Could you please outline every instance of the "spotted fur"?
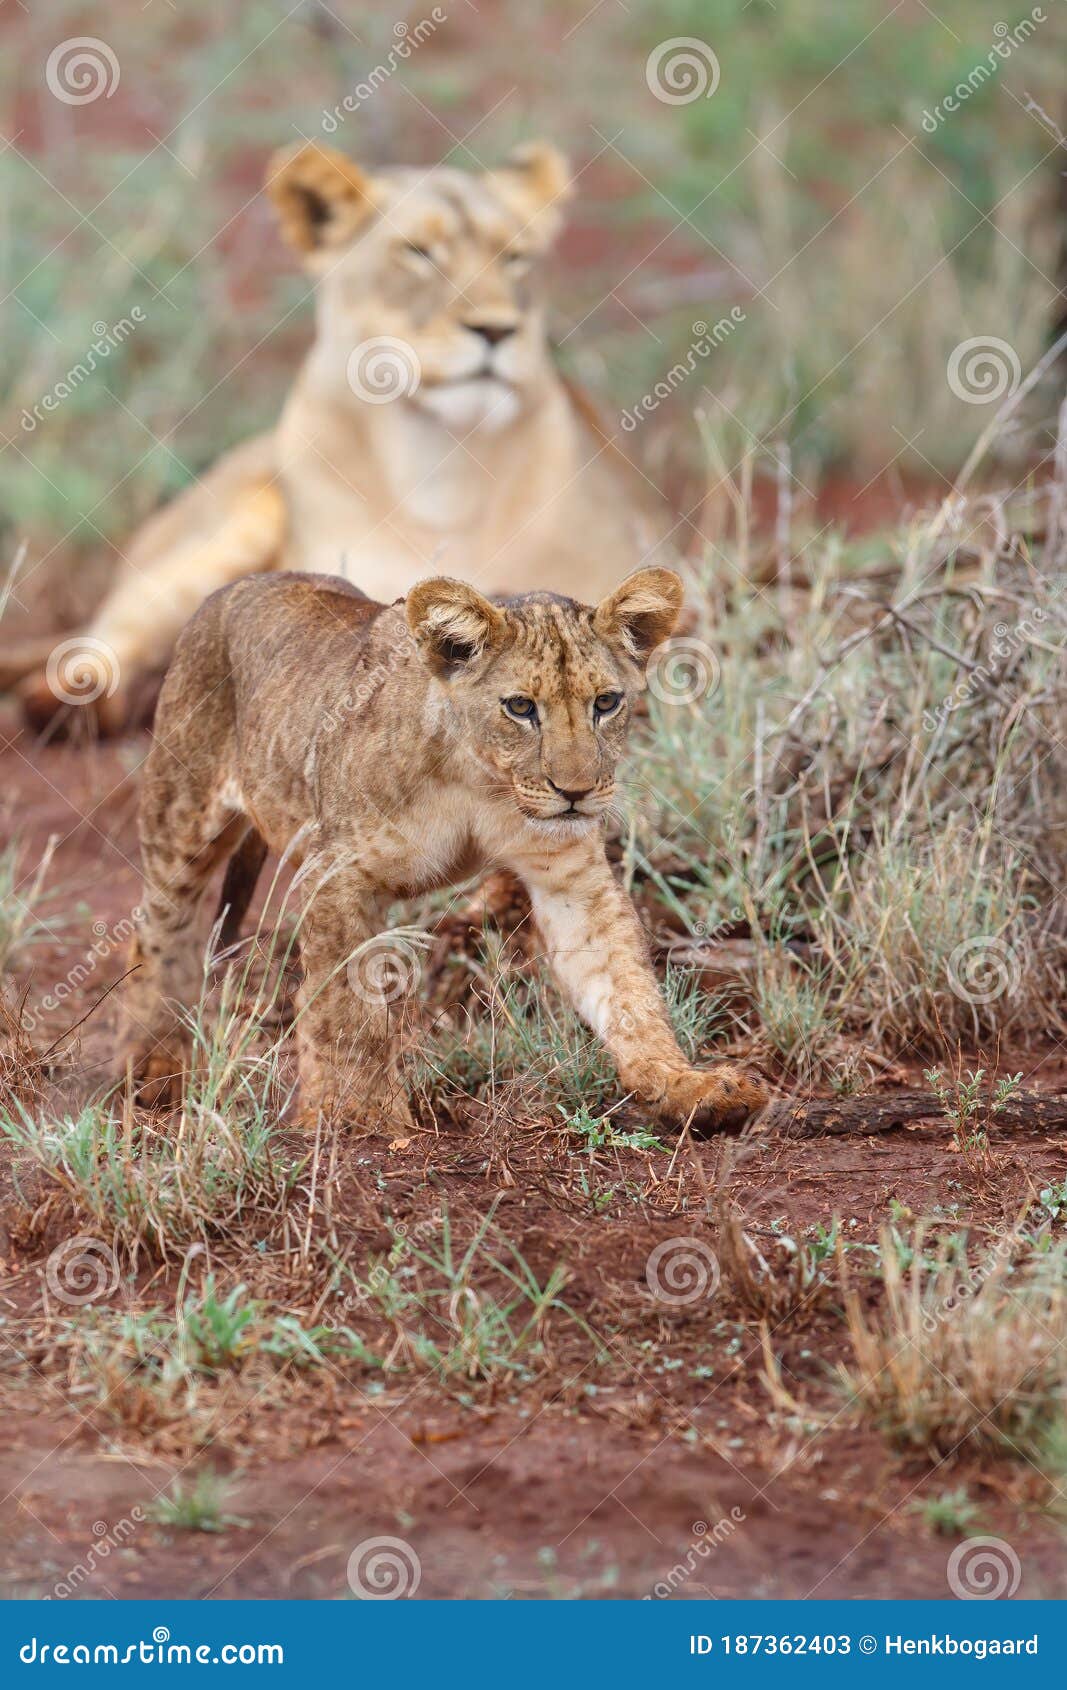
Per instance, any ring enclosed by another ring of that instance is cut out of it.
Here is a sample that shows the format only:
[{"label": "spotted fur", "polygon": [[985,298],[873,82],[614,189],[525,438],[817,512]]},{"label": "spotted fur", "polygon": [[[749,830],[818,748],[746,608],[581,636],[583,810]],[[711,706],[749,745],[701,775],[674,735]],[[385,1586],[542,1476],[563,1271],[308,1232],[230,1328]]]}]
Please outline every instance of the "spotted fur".
[{"label": "spotted fur", "polygon": [[[313,1114],[324,1108],[369,1125],[407,1122],[390,1023],[393,1006],[361,986],[359,960],[382,935],[391,903],[498,867],[516,874],[527,887],[547,958],[568,998],[609,1048],[622,1084],[670,1125],[739,1123],[766,1100],[759,1078],[727,1064],[700,1071],[689,1066],[674,1039],[633,906],[612,875],[604,850],[603,820],[613,799],[616,768],[649,653],[674,628],[682,585],[672,572],[648,568],[630,577],[594,609],[547,592],[491,603],[466,584],[440,578],[420,583],[405,600],[384,608],[331,577],[284,574],[237,583],[211,597],[183,633],[162,693],[142,794],[141,833],[145,883],[125,1043],[137,1080],[150,1098],[172,1091],[185,1059],[182,1010],[195,997],[200,973],[195,911],[215,867],[235,852],[227,887],[246,900],[265,844],[303,862],[306,897],[297,1026],[304,1107]],[[533,701],[534,716],[516,719],[516,702]]]}]

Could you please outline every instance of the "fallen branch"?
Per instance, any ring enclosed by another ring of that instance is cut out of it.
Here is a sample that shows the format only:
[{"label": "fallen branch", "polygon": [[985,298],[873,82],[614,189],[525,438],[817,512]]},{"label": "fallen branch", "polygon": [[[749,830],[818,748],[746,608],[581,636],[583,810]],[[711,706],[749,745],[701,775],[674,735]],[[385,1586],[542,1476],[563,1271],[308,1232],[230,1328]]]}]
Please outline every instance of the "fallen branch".
[{"label": "fallen branch", "polygon": [[[783,1100],[772,1104],[759,1123],[761,1131],[773,1130],[785,1138],[804,1138],[825,1135],[862,1135],[900,1129],[922,1122],[949,1132],[953,1129],[935,1097],[928,1091],[902,1091],[890,1094],[877,1093],[843,1099]],[[1067,1127],[1067,1097],[1023,1091],[1004,1103],[991,1124],[995,1130],[1035,1131]]]}]

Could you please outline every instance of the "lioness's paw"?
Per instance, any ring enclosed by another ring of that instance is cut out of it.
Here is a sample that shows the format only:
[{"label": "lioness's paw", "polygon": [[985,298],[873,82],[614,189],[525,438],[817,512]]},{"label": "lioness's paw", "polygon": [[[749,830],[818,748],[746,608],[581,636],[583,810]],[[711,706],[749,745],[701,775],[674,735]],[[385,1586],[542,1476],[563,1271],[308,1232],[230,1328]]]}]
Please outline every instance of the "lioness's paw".
[{"label": "lioness's paw", "polygon": [[663,1097],[658,1101],[658,1112],[665,1123],[680,1128],[688,1124],[695,1133],[738,1129],[768,1102],[768,1092],[764,1080],[753,1071],[730,1064],[721,1064],[709,1070],[684,1070],[668,1079]]},{"label": "lioness's paw", "polygon": [[23,715],[28,727],[39,733],[47,732],[54,738],[68,739],[117,737],[129,726],[132,711],[127,693],[122,689],[87,698],[86,702],[58,697],[45,674],[41,673],[30,677],[20,685],[18,693]]}]

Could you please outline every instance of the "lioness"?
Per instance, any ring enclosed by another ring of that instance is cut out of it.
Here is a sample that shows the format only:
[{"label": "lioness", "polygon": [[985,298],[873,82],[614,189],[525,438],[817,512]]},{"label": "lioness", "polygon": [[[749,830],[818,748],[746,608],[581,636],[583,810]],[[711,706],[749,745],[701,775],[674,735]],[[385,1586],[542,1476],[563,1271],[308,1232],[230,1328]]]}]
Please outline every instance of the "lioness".
[{"label": "lioness", "polygon": [[[266,184],[287,240],[301,255],[316,292],[316,337],[275,428],[226,454],[199,482],[146,522],[131,541],[112,590],[86,632],[86,690],[104,727],[118,727],[126,717],[131,686],[143,672],[164,667],[182,625],[212,590],[250,573],[279,569],[343,574],[372,596],[392,600],[436,567],[458,573],[496,593],[544,587],[596,598],[651,555],[669,527],[664,508],[643,477],[608,443],[555,370],[546,340],[538,270],[559,228],[571,181],[564,160],[552,147],[534,143],[488,174],[402,168],[369,173],[329,146],[310,142],[275,156]],[[0,664],[7,683],[46,661],[54,641],[39,641]],[[57,707],[44,674],[22,688],[32,718],[45,720]]]},{"label": "lioness", "polygon": [[603,817],[613,798],[615,769],[649,654],[674,628],[683,595],[678,575],[653,567],[633,574],[594,609],[549,592],[492,603],[467,584],[440,577],[423,581],[400,603],[384,608],[338,579],[289,573],[236,584],[213,595],[184,630],[160,696],[155,740],[145,765],[140,821],[145,880],[124,1047],[145,1100],[161,1101],[181,1074],[185,1045],[181,1010],[195,999],[201,974],[193,916],[214,867],[235,852],[223,893],[231,938],[248,902],[266,847],[289,849],[305,867],[297,1028],[304,1109],[391,1128],[410,1124],[390,1037],[389,1003],[376,992],[368,954],[390,940],[382,930],[390,903],[501,866],[525,882],[546,954],[568,999],[607,1045],[623,1085],[666,1123],[738,1124],[766,1101],[761,1080],[734,1066],[691,1068],[673,1035],[632,904],[612,877],[603,846]]}]

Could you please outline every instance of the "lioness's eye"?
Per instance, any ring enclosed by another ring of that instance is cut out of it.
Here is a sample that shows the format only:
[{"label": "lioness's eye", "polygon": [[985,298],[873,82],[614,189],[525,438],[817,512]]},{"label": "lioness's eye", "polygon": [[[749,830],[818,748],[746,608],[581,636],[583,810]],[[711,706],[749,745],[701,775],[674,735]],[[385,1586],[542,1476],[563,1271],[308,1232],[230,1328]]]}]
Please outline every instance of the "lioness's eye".
[{"label": "lioness's eye", "polygon": [[597,718],[602,718],[612,714],[618,709],[622,701],[622,694],[618,692],[606,692],[596,696],[594,703],[594,707]]},{"label": "lioness's eye", "polygon": [[529,254],[523,251],[513,249],[505,252],[503,256],[504,265],[514,269],[525,266],[529,263]]},{"label": "lioness's eye", "polygon": [[531,698],[521,695],[516,695],[506,698],[502,701],[505,712],[515,719],[522,721],[529,721],[536,720],[537,713],[536,704]]}]

